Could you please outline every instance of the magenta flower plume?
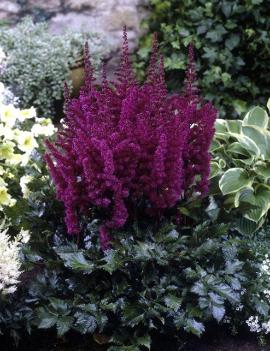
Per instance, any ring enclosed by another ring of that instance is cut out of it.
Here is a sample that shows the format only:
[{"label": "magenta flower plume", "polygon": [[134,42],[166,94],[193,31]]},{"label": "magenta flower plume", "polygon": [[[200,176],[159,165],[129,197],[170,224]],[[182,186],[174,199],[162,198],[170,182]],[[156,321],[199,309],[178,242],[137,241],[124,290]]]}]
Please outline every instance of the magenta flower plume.
[{"label": "magenta flower plume", "polygon": [[[199,175],[200,179],[196,186],[201,188],[202,195],[207,190],[209,170],[209,147],[212,136],[215,113],[210,103],[198,108],[192,97],[195,92],[188,86],[188,96],[169,96],[165,84],[163,59],[158,52],[157,38],[154,36],[152,53],[146,81],[142,86],[136,81],[129,58],[127,34],[124,28],[122,55],[116,81],[109,83],[106,77],[106,71],[103,66],[101,87],[94,85],[93,71],[89,58],[89,48],[85,46],[85,59],[86,77],[85,84],[80,93],[79,97],[71,99],[67,89],[65,95],[67,99],[65,111],[66,115],[62,131],[58,132],[57,140],[54,144],[47,142],[46,161],[56,187],[58,199],[65,204],[65,221],[70,234],[80,233],[80,218],[87,215],[91,209],[97,208],[102,215],[100,231],[100,243],[103,250],[107,249],[111,241],[110,230],[121,228],[133,215],[134,207],[143,205],[147,211],[159,214],[170,208],[174,207],[190,186],[194,184],[195,176]],[[192,72],[188,72],[187,80],[193,80]]]}]

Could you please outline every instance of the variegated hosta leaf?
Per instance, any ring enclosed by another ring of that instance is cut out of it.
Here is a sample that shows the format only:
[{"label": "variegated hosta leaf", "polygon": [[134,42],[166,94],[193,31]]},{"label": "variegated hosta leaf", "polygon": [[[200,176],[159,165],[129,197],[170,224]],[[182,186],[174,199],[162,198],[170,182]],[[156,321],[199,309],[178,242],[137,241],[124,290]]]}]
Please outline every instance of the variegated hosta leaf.
[{"label": "variegated hosta leaf", "polygon": [[254,171],[259,175],[265,178],[265,182],[267,182],[270,177],[270,162],[264,162],[260,161],[256,163],[254,167]]},{"label": "variegated hosta leaf", "polygon": [[243,126],[249,126],[253,125],[258,127],[266,129],[268,127],[269,119],[267,112],[262,108],[258,106],[250,110],[245,116],[243,120]]},{"label": "variegated hosta leaf", "polygon": [[253,204],[257,207],[249,209],[244,215],[244,217],[250,220],[255,222],[259,222],[264,216],[268,211],[270,208],[270,188],[263,185],[259,187],[254,195],[255,203]]},{"label": "variegated hosta leaf", "polygon": [[219,185],[223,195],[234,193],[242,189],[247,187],[251,187],[253,180],[253,179],[249,177],[249,175],[245,169],[241,168],[231,168],[224,173],[219,182]]},{"label": "variegated hosta leaf", "polygon": [[270,133],[264,129],[261,128],[256,126],[243,126],[242,129],[242,134],[249,138],[256,144],[260,151],[259,155],[261,159],[269,159],[270,157]]}]

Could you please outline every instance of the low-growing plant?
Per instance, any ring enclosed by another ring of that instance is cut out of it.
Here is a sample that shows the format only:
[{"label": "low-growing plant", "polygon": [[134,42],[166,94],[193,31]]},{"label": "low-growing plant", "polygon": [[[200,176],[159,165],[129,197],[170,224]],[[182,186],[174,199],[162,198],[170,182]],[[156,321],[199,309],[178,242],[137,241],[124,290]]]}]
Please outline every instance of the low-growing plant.
[{"label": "low-growing plant", "polygon": [[270,189],[269,185],[270,169],[269,156],[270,158],[270,143],[269,116],[267,111],[260,107],[253,107],[245,116],[242,120],[229,120],[217,119],[215,126],[216,130],[214,140],[212,146],[212,173],[213,193],[233,219],[237,220],[233,223],[240,232],[245,233],[251,233],[256,231],[266,220],[270,204]]},{"label": "low-growing plant", "polygon": [[0,46],[6,55],[5,66],[1,73],[1,80],[8,86],[10,86],[15,95],[20,98],[20,107],[25,108],[32,106],[36,107],[40,115],[46,117],[52,117],[55,112],[55,102],[63,99],[63,84],[65,80],[71,85],[70,74],[70,69],[78,57],[82,54],[84,42],[91,38],[91,49],[95,68],[100,61],[101,55],[105,50],[102,45],[102,40],[97,34],[85,33],[67,33],[61,36],[52,35],[49,31],[46,23],[33,23],[30,17],[26,17],[23,21],[12,28],[0,28]]}]

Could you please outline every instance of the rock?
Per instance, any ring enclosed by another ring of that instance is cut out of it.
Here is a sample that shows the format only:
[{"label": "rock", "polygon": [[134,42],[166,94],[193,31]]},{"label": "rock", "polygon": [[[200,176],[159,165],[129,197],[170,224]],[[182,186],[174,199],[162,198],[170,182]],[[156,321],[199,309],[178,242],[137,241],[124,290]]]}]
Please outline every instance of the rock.
[{"label": "rock", "polygon": [[49,27],[52,34],[61,34],[68,30],[75,32],[81,31],[88,32],[86,31],[95,32],[102,31],[101,22],[99,18],[90,15],[85,13],[70,12],[66,14],[58,14],[51,19],[49,23]]},{"label": "rock", "polygon": [[115,1],[110,0],[106,1],[107,0],[65,0],[65,6],[69,8],[74,11],[79,11],[95,9],[105,10],[111,7],[109,6]]},{"label": "rock", "polygon": [[0,11],[4,13],[11,14],[17,14],[20,10],[20,6],[14,1],[5,1],[1,0],[0,3]]},{"label": "rock", "polygon": [[61,0],[28,0],[27,3],[27,8],[30,10],[34,8],[39,8],[45,10],[56,10],[61,7]]},{"label": "rock", "polygon": [[120,7],[116,9],[112,12],[107,15],[104,16],[104,27],[108,29],[107,30],[111,31],[116,30],[121,30],[124,24],[125,26],[126,24],[127,28],[131,28],[136,31],[139,30],[139,20],[137,11],[133,8],[129,6],[130,7]]}]

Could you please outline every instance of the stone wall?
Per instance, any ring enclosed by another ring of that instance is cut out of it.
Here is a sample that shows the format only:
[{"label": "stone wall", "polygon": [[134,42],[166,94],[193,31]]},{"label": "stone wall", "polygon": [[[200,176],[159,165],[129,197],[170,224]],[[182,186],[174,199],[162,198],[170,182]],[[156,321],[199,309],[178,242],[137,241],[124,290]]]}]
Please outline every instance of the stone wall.
[{"label": "stone wall", "polygon": [[79,30],[103,33],[110,49],[110,54],[108,55],[109,65],[111,69],[116,65],[118,52],[121,46],[122,28],[124,24],[127,26],[131,50],[136,47],[140,33],[140,23],[146,12],[147,0],[0,0],[0,20],[7,19],[12,23],[16,23],[23,17],[27,15],[31,15],[35,21],[48,21],[51,32],[56,34],[60,34],[66,30],[81,31]]}]

